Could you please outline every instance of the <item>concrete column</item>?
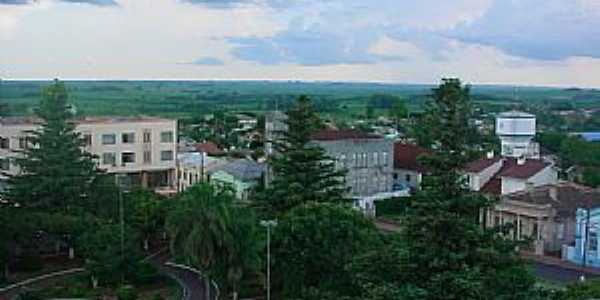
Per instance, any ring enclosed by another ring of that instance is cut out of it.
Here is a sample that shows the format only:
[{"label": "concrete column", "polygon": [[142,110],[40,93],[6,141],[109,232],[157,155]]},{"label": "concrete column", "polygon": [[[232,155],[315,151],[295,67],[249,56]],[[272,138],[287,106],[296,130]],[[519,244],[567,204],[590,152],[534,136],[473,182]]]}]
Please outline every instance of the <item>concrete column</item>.
[{"label": "concrete column", "polygon": [[142,171],[141,174],[141,185],[144,189],[148,188],[148,173],[144,171]]},{"label": "concrete column", "polygon": [[538,241],[542,239],[542,223],[541,218],[538,217],[537,220],[537,235],[536,240],[538,240]]}]

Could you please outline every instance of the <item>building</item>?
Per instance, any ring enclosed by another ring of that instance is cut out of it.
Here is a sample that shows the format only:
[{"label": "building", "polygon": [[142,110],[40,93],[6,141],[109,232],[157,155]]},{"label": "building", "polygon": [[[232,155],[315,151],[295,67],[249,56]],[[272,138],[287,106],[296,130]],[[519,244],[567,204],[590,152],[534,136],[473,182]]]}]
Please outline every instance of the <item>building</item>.
[{"label": "building", "polygon": [[177,190],[180,192],[184,191],[188,188],[200,182],[208,181],[208,174],[214,169],[227,163],[227,162],[224,158],[212,157],[203,152],[189,152],[185,153],[179,153],[177,157],[177,183],[178,181]]},{"label": "building", "polygon": [[600,267],[599,234],[600,236],[600,191],[587,207],[582,205],[582,206],[578,208],[576,213],[575,234],[575,240],[574,244],[566,247],[566,253],[563,257],[572,262],[583,265],[594,267]]},{"label": "building", "polygon": [[465,171],[468,186],[470,190],[482,192],[486,194],[499,196],[526,190],[543,185],[554,184],[558,182],[558,173],[553,163],[542,159],[536,159],[501,157],[493,156],[493,153],[489,153],[487,157],[482,159],[471,162],[465,166]]},{"label": "building", "polygon": [[578,211],[582,208],[588,207],[593,202],[595,207],[600,207],[600,192],[581,185],[568,182],[560,182],[555,184],[539,186],[532,189],[501,196],[499,202],[491,209],[481,215],[482,221],[489,227],[497,226],[501,224],[514,224],[508,235],[513,239],[525,240],[529,238],[533,240],[531,251],[539,255],[552,254],[567,256],[566,252],[563,248],[569,245],[573,245],[578,237],[577,224],[580,224],[581,219]]},{"label": "building", "polygon": [[[89,117],[75,120],[76,126],[75,130],[80,133],[85,143],[85,150],[97,157],[98,167],[110,173],[126,175],[125,182],[157,190],[163,193],[170,193],[175,191],[176,184],[177,120],[149,117]],[[12,159],[19,155],[18,151],[31,146],[27,140],[28,132],[39,129],[40,120],[33,118],[1,118],[0,123],[0,158],[4,174],[15,174],[19,172],[18,167],[12,163]]]},{"label": "building", "polygon": [[252,160],[246,159],[237,159],[218,166],[208,172],[209,174],[209,179],[212,184],[231,187],[234,191],[237,199],[244,201],[248,200],[251,194],[258,185],[261,184],[265,170],[265,166]]},{"label": "building", "polygon": [[352,130],[332,130],[326,129],[315,133],[312,137],[312,141],[317,144],[325,150],[328,156],[334,158],[339,167],[347,170],[346,182],[350,190],[350,195],[354,197],[363,197],[392,191],[393,157],[393,141],[385,139],[381,136]]},{"label": "building", "polygon": [[249,130],[253,129],[257,126],[258,122],[258,118],[245,114],[236,114],[236,118],[238,123],[238,127],[242,129],[243,130]]},{"label": "building", "polygon": [[204,153],[209,156],[223,156],[225,153],[218,145],[212,142],[208,141],[202,143],[198,143],[194,145],[195,151],[202,153]]},{"label": "building", "polygon": [[539,158],[539,144],[533,142],[536,132],[536,119],[534,115],[522,112],[514,111],[509,111],[511,112],[500,113],[496,119],[496,133],[501,141],[501,155],[504,157],[511,157],[516,158],[520,157]]},{"label": "building", "polygon": [[426,149],[416,145],[397,142],[394,145],[394,152],[393,157],[394,161],[393,170],[393,190],[403,190],[407,188],[414,190],[419,189],[422,183],[423,175],[426,171],[426,169],[419,161],[419,157],[430,152]]}]

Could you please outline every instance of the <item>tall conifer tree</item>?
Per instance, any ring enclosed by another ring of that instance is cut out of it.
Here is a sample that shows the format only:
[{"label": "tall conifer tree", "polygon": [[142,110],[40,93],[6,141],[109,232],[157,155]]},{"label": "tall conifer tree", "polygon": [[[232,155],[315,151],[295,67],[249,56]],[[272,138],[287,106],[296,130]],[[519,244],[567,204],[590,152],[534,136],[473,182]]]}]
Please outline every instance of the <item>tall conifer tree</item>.
[{"label": "tall conifer tree", "polygon": [[277,154],[271,158],[270,164],[274,174],[274,178],[270,185],[262,194],[261,200],[263,205],[269,213],[276,214],[283,213],[300,204],[311,202],[339,202],[343,200],[347,191],[344,179],[345,171],[336,169],[334,160],[326,154],[325,150],[311,141],[312,135],[323,126],[309,98],[305,96],[300,96],[294,107],[287,112],[287,120],[285,121],[287,128],[282,139],[274,143]]},{"label": "tall conifer tree", "polygon": [[430,174],[426,177],[422,191],[414,197],[407,214],[403,236],[407,251],[405,271],[411,275],[409,285],[420,290],[426,295],[423,299],[530,299],[534,279],[527,271],[516,250],[517,243],[505,239],[499,232],[507,228],[485,229],[480,222],[480,212],[494,204],[482,196],[469,192],[464,184],[463,167],[467,160],[470,109],[469,87],[463,87],[459,79],[445,79],[439,87],[433,90],[433,100],[429,105],[427,113],[432,136],[436,145],[432,155],[425,157],[424,162],[429,168]]},{"label": "tall conifer tree", "polygon": [[71,120],[72,115],[67,104],[68,95],[65,85],[56,79],[52,85],[44,88],[41,102],[36,114],[40,121],[40,128],[29,133],[28,142],[29,146],[22,150],[20,157],[15,160],[16,165],[20,168],[20,173],[9,178],[5,197],[26,207],[43,209],[47,211],[61,211],[66,212],[77,207],[83,207],[89,199],[92,184],[99,174],[96,168],[92,155],[83,150],[84,142],[78,133],[74,131],[75,125]]}]

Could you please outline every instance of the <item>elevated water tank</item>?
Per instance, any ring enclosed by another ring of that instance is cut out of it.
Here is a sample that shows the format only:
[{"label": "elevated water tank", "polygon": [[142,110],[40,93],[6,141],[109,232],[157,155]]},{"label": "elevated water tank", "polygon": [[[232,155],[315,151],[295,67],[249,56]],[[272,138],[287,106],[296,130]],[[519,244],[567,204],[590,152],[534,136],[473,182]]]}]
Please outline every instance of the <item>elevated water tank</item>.
[{"label": "elevated water tank", "polygon": [[500,138],[502,146],[501,155],[507,157],[533,157],[539,155],[536,150],[536,146],[532,141],[536,133],[536,119],[534,115],[528,113],[515,111],[511,111],[499,114],[496,120],[496,133]]}]

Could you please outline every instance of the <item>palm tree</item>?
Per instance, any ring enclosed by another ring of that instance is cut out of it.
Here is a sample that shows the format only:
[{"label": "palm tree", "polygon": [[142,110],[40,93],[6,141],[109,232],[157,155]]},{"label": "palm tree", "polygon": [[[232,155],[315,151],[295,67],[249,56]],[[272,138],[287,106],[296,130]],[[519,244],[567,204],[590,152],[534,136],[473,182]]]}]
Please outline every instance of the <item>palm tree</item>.
[{"label": "palm tree", "polygon": [[262,241],[262,237],[257,227],[258,220],[252,212],[240,207],[236,207],[232,212],[234,222],[230,223],[229,236],[232,240],[228,243],[227,254],[227,281],[232,290],[233,300],[237,300],[240,283],[246,274],[252,271],[260,269],[261,263],[261,257],[259,253],[262,251],[264,244]]},{"label": "palm tree", "polygon": [[210,282],[209,277],[218,277],[218,270],[222,268],[221,261],[228,243],[232,240],[229,236],[228,227],[230,220],[229,210],[233,201],[233,195],[230,191],[218,189],[206,184],[201,184],[192,187],[181,194],[174,209],[167,217],[166,226],[171,239],[170,244],[171,251],[176,257],[183,258],[186,263],[198,268],[204,272],[207,295],[210,299]]}]

